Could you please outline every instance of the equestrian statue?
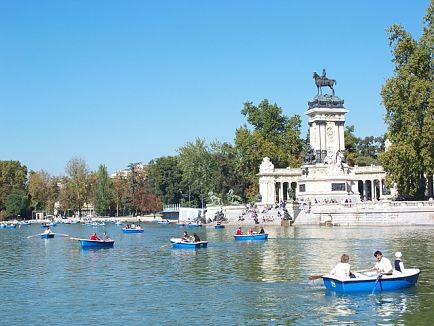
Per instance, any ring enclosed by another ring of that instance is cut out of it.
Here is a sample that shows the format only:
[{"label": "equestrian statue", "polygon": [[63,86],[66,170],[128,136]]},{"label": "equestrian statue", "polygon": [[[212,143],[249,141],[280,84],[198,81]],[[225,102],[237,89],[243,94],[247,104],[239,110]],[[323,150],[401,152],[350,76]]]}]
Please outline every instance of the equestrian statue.
[{"label": "equestrian statue", "polygon": [[335,94],[333,86],[338,83],[335,81],[337,80],[327,78],[325,69],[323,69],[322,76],[319,76],[315,71],[313,74],[313,78],[315,79],[315,83],[317,87],[317,95],[322,95],[322,91],[321,87],[324,87],[329,86],[332,91],[334,97]]}]

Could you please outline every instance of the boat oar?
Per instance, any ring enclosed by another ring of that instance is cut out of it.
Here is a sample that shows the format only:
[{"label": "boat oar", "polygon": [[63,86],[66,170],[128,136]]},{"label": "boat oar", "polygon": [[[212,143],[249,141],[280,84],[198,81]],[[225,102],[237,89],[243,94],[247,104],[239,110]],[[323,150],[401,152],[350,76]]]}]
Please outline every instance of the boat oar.
[{"label": "boat oar", "polygon": [[309,276],[309,280],[314,280],[322,278],[323,275],[318,275],[320,274],[316,275],[313,275]]},{"label": "boat oar", "polygon": [[42,234],[37,234],[35,235],[31,235],[27,237],[28,239],[39,236]]},{"label": "boat oar", "polygon": [[383,291],[382,284],[381,285],[381,280],[382,274],[380,274],[382,273],[378,274],[376,281],[374,285],[374,287],[371,294],[375,294],[374,293],[378,282],[380,285],[380,290]]},{"label": "boat oar", "polygon": [[55,233],[54,232],[55,236],[59,236],[70,237],[70,236],[66,234]]},{"label": "boat oar", "polygon": [[72,240],[80,240],[80,238],[74,237],[68,237]]}]

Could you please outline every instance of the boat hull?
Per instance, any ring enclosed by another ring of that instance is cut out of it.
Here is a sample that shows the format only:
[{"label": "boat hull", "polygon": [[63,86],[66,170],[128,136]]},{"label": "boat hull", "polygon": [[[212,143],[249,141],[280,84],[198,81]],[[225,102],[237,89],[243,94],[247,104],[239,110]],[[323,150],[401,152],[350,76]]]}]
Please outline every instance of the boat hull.
[{"label": "boat hull", "polygon": [[189,228],[193,228],[202,227],[202,224],[190,223],[184,225]]},{"label": "boat hull", "polygon": [[191,242],[184,242],[179,239],[174,238],[170,240],[173,248],[192,249],[202,248],[206,248],[208,243],[207,241]]},{"label": "boat hull", "polygon": [[108,248],[113,247],[114,243],[114,241],[112,240],[105,240],[107,241],[101,240],[96,240],[84,239],[80,239],[80,246],[83,248]]},{"label": "boat hull", "polygon": [[263,233],[265,234],[261,234],[243,235],[234,235],[234,239],[237,241],[255,240],[267,240],[268,238],[268,234]]},{"label": "boat hull", "polygon": [[144,229],[127,229],[123,228],[122,231],[122,232],[127,234],[138,233],[143,233],[144,231]]},{"label": "boat hull", "polygon": [[48,234],[43,233],[41,234],[40,235],[41,239],[49,239],[54,238],[55,234],[53,233],[46,233]]},{"label": "boat hull", "polygon": [[355,274],[359,277],[346,280],[340,280],[330,276],[325,275],[323,278],[324,285],[328,291],[329,290],[341,293],[364,292],[372,292],[391,291],[410,287],[415,285],[418,279],[420,273],[420,269],[406,269],[403,274],[384,275],[379,278],[375,276],[368,277],[362,274],[357,273]]},{"label": "boat hull", "polygon": [[226,227],[223,225],[215,225],[215,229],[222,229]]}]

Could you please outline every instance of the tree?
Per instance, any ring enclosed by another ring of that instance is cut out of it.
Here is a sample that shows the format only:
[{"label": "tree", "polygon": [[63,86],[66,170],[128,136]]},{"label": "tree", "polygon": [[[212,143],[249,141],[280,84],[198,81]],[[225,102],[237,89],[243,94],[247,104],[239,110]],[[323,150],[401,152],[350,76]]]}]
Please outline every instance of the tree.
[{"label": "tree", "polygon": [[250,129],[246,124],[236,130],[235,141],[236,156],[235,163],[236,172],[245,180],[244,188],[245,190],[245,196],[252,200],[258,193],[257,179],[256,175],[260,164],[264,157],[268,156],[277,168],[293,167],[297,167],[301,164],[303,147],[303,141],[300,137],[301,120],[300,116],[296,115],[289,117],[282,114],[282,109],[275,104],[271,105],[267,100],[263,100],[257,107],[250,102],[245,103],[241,113],[247,117],[247,122],[251,125]]},{"label": "tree", "polygon": [[6,198],[6,204],[5,202],[6,210],[6,214],[8,217],[22,215],[20,216],[24,216],[26,215],[26,211],[29,205],[29,201],[26,192],[22,189],[16,188],[12,190],[12,191]]},{"label": "tree", "polygon": [[159,197],[160,197],[163,202],[168,204],[179,203],[182,197],[182,190],[180,186],[182,179],[182,172],[178,164],[179,157],[169,156],[167,157],[161,157],[154,160],[150,161],[148,166],[149,170],[149,180],[153,193]]},{"label": "tree", "polygon": [[31,198],[31,206],[36,210],[45,210],[53,212],[54,208],[54,204],[56,195],[55,190],[52,183],[51,177],[46,171],[43,170],[35,172],[31,170],[28,183],[28,191]]},{"label": "tree", "polygon": [[67,210],[71,209],[78,212],[79,216],[81,216],[81,210],[84,204],[88,201],[90,190],[88,182],[88,175],[89,175],[87,166],[84,160],[80,158],[74,158],[67,162],[66,171],[67,177],[63,179],[63,183],[61,191],[61,201],[62,207],[66,207]]},{"label": "tree", "polygon": [[21,165],[20,161],[0,161],[0,211],[5,210],[6,208],[6,199],[9,194],[15,189],[26,190],[27,172],[27,167]]},{"label": "tree", "polygon": [[110,208],[110,204],[112,203],[112,184],[108,174],[107,169],[105,165],[100,165],[97,172],[96,177],[96,185],[94,194],[93,199],[94,208],[96,212],[100,215],[106,215]]},{"label": "tree", "polygon": [[128,185],[126,176],[121,172],[117,172],[112,180],[113,198],[116,209],[116,216],[119,216],[119,210],[121,208],[123,216],[129,210],[128,201]]},{"label": "tree", "polygon": [[428,182],[429,195],[432,196],[433,190],[432,180],[434,172],[434,63],[433,51],[434,47],[434,1],[431,1],[424,20],[425,27],[420,40],[414,40],[411,35],[398,25],[393,25],[388,29],[389,37],[389,43],[392,49],[393,61],[395,65],[394,76],[387,80],[381,91],[381,93],[386,111],[385,121],[388,126],[387,137],[391,142],[390,149],[383,154],[380,159],[384,168],[388,173],[387,181],[389,185],[396,184],[399,193],[406,198],[422,199]]}]

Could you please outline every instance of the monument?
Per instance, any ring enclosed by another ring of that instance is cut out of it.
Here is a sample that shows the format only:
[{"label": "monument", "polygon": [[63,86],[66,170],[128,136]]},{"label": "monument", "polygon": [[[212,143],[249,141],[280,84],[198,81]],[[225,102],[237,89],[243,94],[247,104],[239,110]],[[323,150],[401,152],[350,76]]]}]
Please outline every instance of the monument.
[{"label": "monument", "polygon": [[[300,200],[315,201],[327,200],[340,202],[344,200],[351,201],[359,201],[360,197],[354,172],[345,162],[345,146],[344,133],[345,115],[348,111],[344,106],[344,101],[335,95],[333,86],[336,85],[336,80],[327,78],[324,69],[322,78],[315,72],[313,75],[318,91],[313,100],[308,102],[308,111],[305,113],[308,117],[309,133],[309,143],[310,147],[306,156],[304,164],[301,167],[301,176],[298,180],[297,196]],[[327,86],[332,90],[332,95],[323,94],[321,88]]]},{"label": "monument", "polygon": [[[313,75],[318,92],[308,104],[308,110],[304,113],[308,116],[309,134],[309,146],[302,166],[298,169],[289,168],[283,169],[276,169],[268,157],[264,158],[260,167],[260,173],[259,188],[263,203],[273,203],[279,200],[288,200],[290,196],[300,201],[325,201],[340,202],[347,201],[356,202],[360,201],[359,185],[355,173],[355,169],[348,166],[345,162],[345,146],[344,133],[345,115],[348,111],[344,106],[344,101],[335,95],[334,87],[337,83],[336,80],[327,78],[325,69],[320,77],[315,71]],[[329,87],[333,94],[323,94],[322,87]]]}]

